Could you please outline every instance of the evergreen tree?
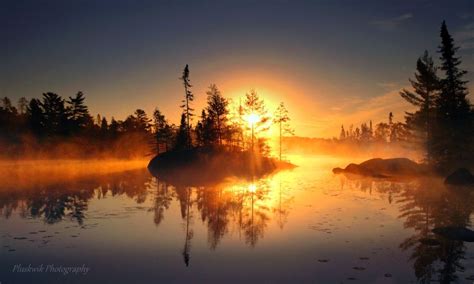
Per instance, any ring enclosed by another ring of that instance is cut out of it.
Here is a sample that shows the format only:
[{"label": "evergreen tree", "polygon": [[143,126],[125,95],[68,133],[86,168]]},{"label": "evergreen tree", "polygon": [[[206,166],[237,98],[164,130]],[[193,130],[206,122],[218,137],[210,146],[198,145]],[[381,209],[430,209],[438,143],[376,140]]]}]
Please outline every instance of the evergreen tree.
[{"label": "evergreen tree", "polygon": [[40,104],[43,112],[44,125],[44,129],[47,135],[53,136],[66,134],[67,130],[67,114],[65,105],[65,101],[60,96],[52,92],[48,92],[43,94],[42,100]]},{"label": "evergreen tree", "polygon": [[[75,97],[69,97],[66,102],[68,105],[68,119],[69,117],[71,127],[73,132],[76,132],[89,126],[92,125],[92,118],[89,113],[88,108],[84,102],[85,98],[83,92],[78,92]],[[98,120],[98,124],[102,122],[102,120]]]},{"label": "evergreen tree", "polygon": [[341,141],[346,139],[346,132],[343,125],[341,125],[341,131],[339,136],[339,140],[341,140]]},{"label": "evergreen tree", "polygon": [[109,127],[109,135],[111,139],[116,139],[118,137],[119,129],[119,124],[112,116],[111,121]]},{"label": "evergreen tree", "polygon": [[390,126],[386,123],[382,122],[378,124],[377,124],[375,129],[374,138],[376,141],[381,142],[388,142],[390,135]]},{"label": "evergreen tree", "polygon": [[18,113],[16,108],[12,106],[11,101],[7,96],[2,99],[2,105],[0,106],[0,142],[7,142],[1,140],[6,139],[13,143],[20,129],[18,128],[21,126],[21,122],[18,118]]},{"label": "evergreen tree", "polygon": [[103,117],[101,123],[100,127],[100,131],[103,137],[105,137],[106,134],[107,136],[108,130],[108,123],[105,117]]},{"label": "evergreen tree", "polygon": [[218,145],[222,145],[222,141],[224,134],[227,121],[227,116],[229,112],[228,107],[228,103],[227,99],[223,97],[215,84],[211,84],[207,93],[207,104],[208,102],[207,110],[209,118],[214,122],[215,131],[217,136]]},{"label": "evergreen tree", "polygon": [[247,117],[247,121],[248,121],[251,132],[251,143],[250,148],[253,153],[254,148],[254,144],[255,138],[257,133],[267,131],[269,128],[269,123],[270,119],[268,116],[267,111],[265,107],[264,101],[260,98],[255,90],[251,90],[246,96],[244,104],[244,111]]},{"label": "evergreen tree", "polygon": [[30,100],[27,110],[27,121],[30,129],[35,135],[39,137],[43,134],[44,121],[43,112],[40,101],[34,98]]},{"label": "evergreen tree", "polygon": [[20,115],[26,114],[26,113],[28,106],[28,101],[25,97],[21,97],[18,101],[18,111]]},{"label": "evergreen tree", "polygon": [[372,139],[372,133],[369,126],[365,123],[362,123],[360,129],[360,135],[359,137],[360,141],[365,142],[370,142]]},{"label": "evergreen tree", "polygon": [[155,135],[157,146],[156,148],[158,155],[160,151],[160,145],[164,145],[164,151],[166,152],[169,150],[170,144],[173,134],[172,129],[165,117],[160,111],[159,109],[155,109],[154,114],[153,112],[154,121]]},{"label": "evergreen tree", "polygon": [[151,119],[149,119],[145,111],[141,109],[137,109],[134,114],[135,120],[135,129],[139,132],[149,132],[151,127]]},{"label": "evergreen tree", "polygon": [[183,81],[183,84],[185,92],[185,97],[182,101],[182,103],[181,107],[185,116],[185,120],[186,134],[187,136],[186,141],[191,144],[186,146],[189,148],[192,146],[191,141],[191,128],[190,121],[193,115],[194,108],[193,110],[190,105],[193,100],[194,100],[194,96],[191,91],[191,89],[192,85],[190,84],[189,73],[189,69],[187,63],[183,71],[182,77],[179,78]]},{"label": "evergreen tree", "polygon": [[191,138],[188,136],[188,132],[186,118],[186,114],[182,113],[179,127],[177,132],[176,137],[174,148],[176,150],[181,150],[188,149],[190,142],[187,140]]},{"label": "evergreen tree", "polygon": [[279,156],[280,162],[282,159],[282,137],[285,135],[294,135],[294,131],[290,126],[289,124],[290,118],[288,114],[288,111],[285,106],[283,102],[280,102],[280,104],[276,110],[274,115],[274,119],[273,122],[278,124],[279,130]]},{"label": "evergreen tree", "polygon": [[8,97],[4,97],[3,99],[2,97],[2,105],[4,110],[8,112],[12,113],[16,115],[17,113],[17,109],[12,105],[11,101]]},{"label": "evergreen tree", "polygon": [[466,97],[468,93],[464,77],[467,72],[458,68],[461,63],[461,59],[455,55],[459,47],[455,47],[453,39],[449,33],[445,22],[443,21],[440,34],[441,38],[441,44],[439,49],[441,64],[441,69],[446,75],[440,80],[440,92],[436,102],[436,128],[433,137],[433,146],[438,166],[445,167],[455,161],[462,164],[466,157],[466,152],[472,144],[473,130],[470,114],[470,103]]},{"label": "evergreen tree", "polygon": [[431,144],[433,139],[431,139],[434,120],[434,111],[435,101],[437,97],[439,88],[439,79],[436,73],[437,70],[431,57],[426,50],[422,57],[418,58],[416,66],[415,80],[409,79],[411,85],[414,90],[414,92],[404,89],[399,93],[405,100],[418,108],[415,113],[407,113],[406,118],[406,123],[408,128],[413,131],[412,137],[416,137],[417,133],[421,134],[422,142],[426,148],[426,159],[428,163],[431,163],[432,149]]},{"label": "evergreen tree", "polygon": [[196,134],[199,146],[207,146],[214,145],[218,143],[217,132],[215,126],[214,120],[206,113],[206,110],[202,110],[201,117],[197,124],[196,129]]}]

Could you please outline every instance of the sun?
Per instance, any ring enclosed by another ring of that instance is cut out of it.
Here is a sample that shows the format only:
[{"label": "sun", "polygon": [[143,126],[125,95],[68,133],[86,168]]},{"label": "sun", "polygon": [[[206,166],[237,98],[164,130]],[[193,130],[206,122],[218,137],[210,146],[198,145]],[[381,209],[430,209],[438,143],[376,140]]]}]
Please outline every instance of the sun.
[{"label": "sun", "polygon": [[260,122],[260,116],[258,114],[252,113],[248,115],[247,115],[246,119],[249,125],[251,126],[258,122],[259,120]]},{"label": "sun", "polygon": [[257,189],[256,185],[252,183],[253,184],[249,184],[248,187],[248,191],[252,193],[255,193]]}]

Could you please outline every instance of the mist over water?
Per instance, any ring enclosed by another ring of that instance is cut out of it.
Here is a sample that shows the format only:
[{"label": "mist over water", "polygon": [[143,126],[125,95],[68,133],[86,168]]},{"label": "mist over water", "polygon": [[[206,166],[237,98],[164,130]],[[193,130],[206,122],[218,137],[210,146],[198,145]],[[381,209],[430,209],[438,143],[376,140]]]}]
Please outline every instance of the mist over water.
[{"label": "mist over water", "polygon": [[[456,225],[471,226],[474,200],[471,193],[446,188],[439,178],[415,179],[397,182],[332,174],[331,168],[363,160],[311,155],[287,155],[299,167],[258,179],[228,179],[204,186],[183,186],[167,183],[154,177],[146,170],[145,161],[5,161],[1,163],[0,205],[1,271],[2,279],[8,282],[33,281],[60,283],[75,281],[97,283],[108,281],[119,283],[134,281],[197,282],[286,281],[334,283],[350,281],[392,283],[407,283],[413,281],[456,279],[462,282],[473,276],[474,254],[472,243],[445,239],[430,232],[435,226]],[[86,266],[91,269],[87,274],[31,273],[12,273],[14,264]]]}]

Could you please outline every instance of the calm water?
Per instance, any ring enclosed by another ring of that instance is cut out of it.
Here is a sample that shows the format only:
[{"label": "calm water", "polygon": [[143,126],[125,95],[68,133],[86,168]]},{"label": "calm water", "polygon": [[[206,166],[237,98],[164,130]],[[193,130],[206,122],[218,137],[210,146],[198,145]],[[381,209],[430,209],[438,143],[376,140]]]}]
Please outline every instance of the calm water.
[{"label": "calm water", "polygon": [[[447,282],[474,283],[474,244],[447,240],[430,233],[435,226],[457,225],[470,227],[473,217],[474,195],[464,191],[445,188],[440,180],[420,180],[397,182],[356,179],[332,175],[332,167],[346,165],[349,161],[323,157],[295,157],[291,160],[300,166],[295,170],[281,172],[261,180],[235,180],[207,186],[187,187],[169,183],[153,177],[139,164],[123,170],[118,167],[88,167],[79,171],[64,170],[75,165],[30,169],[26,166],[3,166],[0,187],[0,283],[112,283],[227,282],[386,283]],[[18,272],[19,266],[25,269],[30,265],[33,269],[43,267],[43,272]],[[62,266],[78,269],[67,274],[58,270]]]}]

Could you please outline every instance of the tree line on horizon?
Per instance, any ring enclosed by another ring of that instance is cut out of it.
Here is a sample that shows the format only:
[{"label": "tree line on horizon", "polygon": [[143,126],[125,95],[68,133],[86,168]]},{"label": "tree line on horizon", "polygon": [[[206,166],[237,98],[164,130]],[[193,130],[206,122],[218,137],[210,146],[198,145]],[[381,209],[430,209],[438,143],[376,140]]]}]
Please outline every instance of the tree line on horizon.
[{"label": "tree line on horizon", "polygon": [[352,124],[346,130],[342,124],[338,140],[344,142],[367,143],[375,142],[392,144],[397,143],[406,143],[409,141],[410,137],[409,131],[404,123],[394,121],[394,116],[391,111],[388,115],[388,122],[381,122],[373,126],[372,120],[367,123],[363,123],[359,126],[354,128]]},{"label": "tree line on horizon", "polygon": [[265,136],[261,134],[267,131],[273,123],[279,127],[280,139],[280,160],[281,156],[281,136],[294,134],[290,127],[288,111],[283,103],[279,105],[272,120],[264,102],[255,90],[251,90],[239,105],[231,109],[229,100],[225,98],[215,84],[211,84],[206,92],[207,104],[201,113],[195,125],[191,125],[195,115],[192,106],[194,98],[191,88],[188,65],[187,64],[180,79],[183,83],[185,92],[181,107],[183,109],[179,126],[171,123],[157,107],[150,118],[144,110],[138,109],[124,120],[117,120],[112,117],[109,122],[106,117],[98,115],[94,119],[85,103],[85,96],[81,91],[72,97],[65,99],[53,92],[43,93],[41,98],[26,99],[22,97],[15,106],[8,97],[1,98],[0,107],[0,145],[5,148],[4,157],[37,157],[74,158],[93,157],[141,158],[171,151],[182,151],[200,147],[241,151],[251,151],[263,155],[268,155],[270,150]]},{"label": "tree line on horizon", "polygon": [[3,156],[9,158],[95,158],[115,157],[120,158],[138,158],[146,155],[149,151],[147,147],[143,147],[143,141],[150,141],[151,121],[143,109],[138,109],[124,120],[116,120],[112,117],[110,122],[104,117],[98,115],[94,118],[90,113],[85,102],[85,95],[80,91],[74,96],[66,99],[53,92],[42,93],[41,98],[33,98],[29,101],[25,97],[20,98],[16,107],[8,97],[1,98],[0,108],[0,144],[5,150]]}]

